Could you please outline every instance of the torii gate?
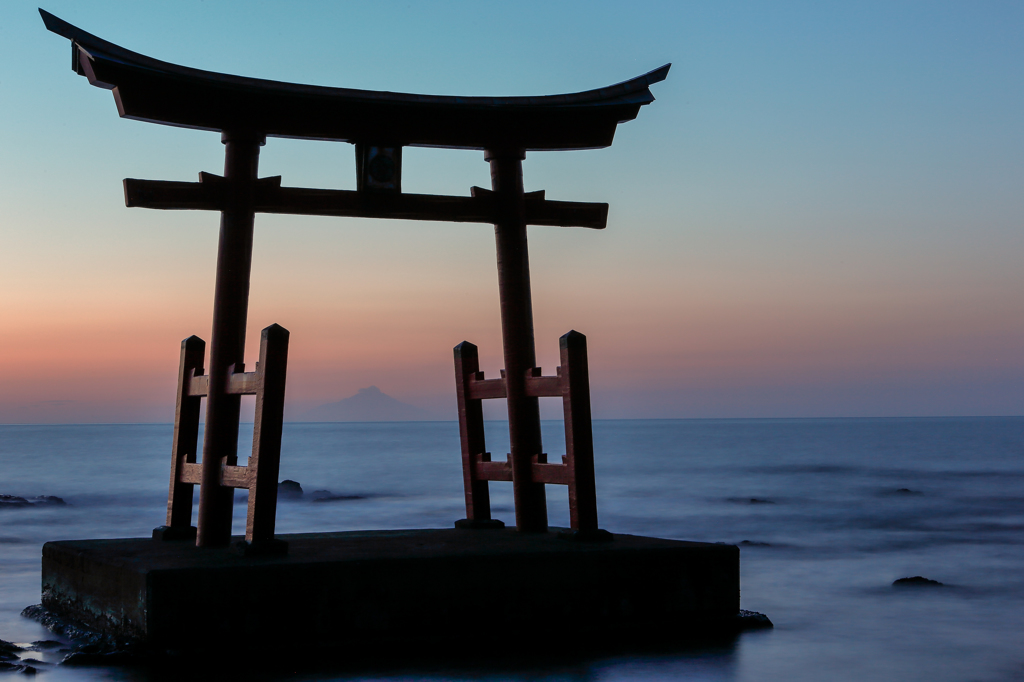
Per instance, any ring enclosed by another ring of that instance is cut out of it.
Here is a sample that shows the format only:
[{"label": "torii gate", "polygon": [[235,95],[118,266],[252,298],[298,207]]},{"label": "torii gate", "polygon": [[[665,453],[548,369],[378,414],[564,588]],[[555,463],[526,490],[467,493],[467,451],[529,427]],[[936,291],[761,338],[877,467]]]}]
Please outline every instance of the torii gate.
[{"label": "torii gate", "polygon": [[[46,28],[72,41],[72,69],[95,86],[112,90],[120,117],[161,124],[221,132],[225,151],[224,177],[200,172],[200,183],[125,179],[124,186],[127,207],[215,210],[221,213],[211,345],[207,376],[201,376],[205,344],[194,336],[183,342],[167,527],[161,529],[164,539],[195,535],[198,546],[221,546],[230,543],[233,487],[250,489],[247,538],[253,550],[282,551],[273,536],[288,332],[276,325],[265,328],[256,372],[242,372],[255,212],[268,213],[490,223],[495,227],[504,363],[501,379],[485,380],[477,370],[475,345],[464,343],[455,348],[468,517],[463,526],[491,527],[486,480],[512,480],[517,530],[528,532],[548,530],[544,483],[568,483],[574,530],[595,534],[597,529],[585,339],[573,331],[562,338],[562,366],[557,377],[542,377],[536,365],[526,225],[605,228],[608,204],[548,201],[542,192],[523,193],[522,162],[527,151],[592,149],[610,146],[617,124],[634,119],[642,106],[655,100],[648,87],[666,78],[670,65],[610,87],[572,94],[507,98],[432,96],[301,85],[208,72],[159,61],[102,40],[40,9]],[[356,146],[357,191],[282,187],[280,177],[257,178],[259,150],[268,136],[350,142]],[[491,172],[492,190],[474,187],[470,197],[405,194],[401,190],[401,158],[404,145],[483,150]],[[542,450],[538,396],[562,396],[566,411],[567,457],[564,465],[548,464]],[[507,464],[492,462],[483,447],[480,399],[507,397],[511,453]],[[249,467],[236,467],[240,395],[257,393],[256,435]],[[202,464],[195,464],[200,398],[208,397]],[[197,531],[190,527],[192,486],[201,484]]]}]

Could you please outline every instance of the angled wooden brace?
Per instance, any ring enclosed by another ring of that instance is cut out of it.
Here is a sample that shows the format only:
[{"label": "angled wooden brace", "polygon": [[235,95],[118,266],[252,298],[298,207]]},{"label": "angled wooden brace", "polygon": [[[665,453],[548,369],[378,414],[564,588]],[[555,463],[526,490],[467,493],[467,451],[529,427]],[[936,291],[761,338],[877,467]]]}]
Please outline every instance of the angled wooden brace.
[{"label": "angled wooden brace", "polygon": [[[572,535],[581,539],[610,540],[612,535],[598,528],[591,411],[586,336],[572,330],[559,339],[561,364],[557,369],[556,376],[543,376],[540,368],[529,369],[526,379],[526,395],[537,397],[558,397],[562,398],[567,452],[560,463],[548,463],[545,452],[533,455],[532,478],[537,483],[566,485],[568,490]],[[481,400],[505,397],[504,371],[500,379],[487,379],[479,370],[477,346],[464,342],[455,347],[455,367],[467,518],[456,522],[456,526],[465,528],[500,527],[490,516],[488,481],[512,481],[510,461],[493,461],[485,446]]]},{"label": "angled wooden brace", "polygon": [[[467,518],[456,522],[456,528],[499,528],[504,526],[503,522],[491,518],[488,481],[482,472],[490,462],[490,454],[486,451],[480,387],[483,382],[483,373],[479,371],[478,348],[473,344],[465,340],[454,348],[457,398]],[[504,397],[504,383],[500,380],[492,380],[490,385]],[[502,480],[511,480],[511,468],[508,469],[508,478]]]},{"label": "angled wooden brace", "polygon": [[[259,359],[254,372],[235,372],[229,380],[228,394],[256,395],[256,402],[252,451],[246,466],[222,465],[217,485],[249,490],[245,543],[247,553],[285,553],[287,544],[274,538],[289,334],[286,329],[275,324],[262,330]],[[196,530],[191,525],[193,486],[202,483],[202,466],[196,463],[200,401],[209,392],[209,377],[201,373],[206,343],[194,336],[183,342],[179,371],[178,406],[176,414],[167,525],[154,530],[154,538],[165,540],[195,538]]]},{"label": "angled wooden brace", "polygon": [[170,485],[166,525],[153,530],[154,539],[169,540],[195,539],[198,530],[191,523],[194,483],[185,481],[181,475],[187,465],[195,465],[197,458],[198,437],[201,409],[201,396],[191,394],[189,390],[194,377],[203,375],[206,342],[194,335],[182,340],[181,347],[170,473]]}]

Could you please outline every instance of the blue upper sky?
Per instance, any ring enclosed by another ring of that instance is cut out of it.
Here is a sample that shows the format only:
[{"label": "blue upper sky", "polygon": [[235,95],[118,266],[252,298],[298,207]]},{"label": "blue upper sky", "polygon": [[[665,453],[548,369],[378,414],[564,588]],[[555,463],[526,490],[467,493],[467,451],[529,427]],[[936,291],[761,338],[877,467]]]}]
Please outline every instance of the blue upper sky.
[{"label": "blue upper sky", "polygon": [[[523,95],[578,91],[615,83],[672,61],[669,79],[651,88],[658,100],[621,128],[610,150],[530,155],[525,164],[526,189],[546,189],[549,198],[611,203],[606,232],[530,228],[539,355],[552,368],[558,334],[575,327],[591,337],[595,411],[601,416],[784,416],[1022,414],[1024,399],[1024,21],[1024,3],[742,3],[200,2],[126,3],[54,0],[43,8],[105,39],[156,58],[210,70],[305,83],[436,94]],[[209,330],[216,217],[124,209],[121,178],[193,179],[198,171],[221,172],[222,150],[217,135],[118,120],[111,96],[71,73],[68,41],[45,32],[34,4],[11,0],[0,7],[0,275],[3,370],[0,421],[164,419],[181,337]],[[467,337],[479,344],[491,374],[500,367],[492,239],[487,228],[280,217],[259,218],[249,337],[274,320],[294,331],[289,400],[308,405],[333,402],[371,384],[423,407],[450,399],[450,347]],[[281,174],[288,185],[353,187],[354,165],[349,145],[271,140],[261,155],[261,175]],[[458,194],[488,182],[486,165],[476,152],[410,150],[402,179],[406,191]],[[94,395],[95,377],[117,374],[110,390]]]}]

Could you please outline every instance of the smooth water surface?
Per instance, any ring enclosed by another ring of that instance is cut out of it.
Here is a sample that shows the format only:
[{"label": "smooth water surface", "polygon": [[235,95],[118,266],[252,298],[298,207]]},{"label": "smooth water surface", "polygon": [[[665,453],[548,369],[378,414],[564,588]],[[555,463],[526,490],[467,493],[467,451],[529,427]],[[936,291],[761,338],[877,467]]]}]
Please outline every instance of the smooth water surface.
[{"label": "smooth water surface", "polygon": [[[596,421],[595,427],[600,525],[614,532],[741,544],[742,607],[767,613],[776,629],[745,634],[730,646],[671,654],[606,658],[553,669],[406,672],[372,679],[772,680],[1024,680],[1024,418],[956,419],[736,420]],[[165,519],[171,433],[170,425],[0,426],[0,493],[23,496],[58,495],[69,505],[0,509],[0,640],[26,642],[53,636],[18,614],[24,606],[39,602],[39,559],[42,542],[58,539],[146,536]],[[278,532],[447,527],[464,515],[457,424],[444,422],[406,423],[286,424],[280,477],[299,481],[308,495],[279,505]],[[47,669],[49,679],[146,679],[144,672],[112,669]],[[513,524],[509,484],[491,484],[494,516]],[[568,525],[565,488],[548,486],[551,525]],[[497,459],[507,450],[507,424],[489,421],[488,446]],[[552,458],[564,452],[560,422],[545,423],[545,446]],[[943,582],[940,588],[897,589],[892,580],[917,574]],[[313,503],[313,490],[327,490],[350,499]],[[235,509],[235,532],[244,524],[244,494],[240,492]]]}]

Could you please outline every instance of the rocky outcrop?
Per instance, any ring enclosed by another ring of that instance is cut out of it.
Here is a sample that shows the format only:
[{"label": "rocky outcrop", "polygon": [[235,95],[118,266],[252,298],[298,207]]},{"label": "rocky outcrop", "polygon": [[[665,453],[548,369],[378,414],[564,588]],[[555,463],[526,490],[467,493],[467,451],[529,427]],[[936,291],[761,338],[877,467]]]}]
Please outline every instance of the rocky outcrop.
[{"label": "rocky outcrop", "polygon": [[302,499],[304,492],[300,484],[297,481],[286,479],[278,483],[278,499]]},{"label": "rocky outcrop", "polygon": [[926,578],[922,576],[915,576],[911,577],[906,577],[895,580],[892,584],[893,587],[940,587],[944,585],[942,582]]},{"label": "rocky outcrop", "polygon": [[27,498],[5,494],[0,494],[0,509],[9,508],[22,508],[36,506],[63,506],[67,504],[61,497],[43,495]]},{"label": "rocky outcrop", "polygon": [[[63,636],[71,640],[71,645],[60,651],[66,654],[59,664],[71,666],[104,665],[120,665],[139,660],[141,653],[136,643],[91,630],[78,623],[62,617],[48,610],[41,605],[32,605],[22,611],[21,616],[35,620],[55,634]],[[33,649],[42,650],[67,646],[51,639],[33,643]]]}]

